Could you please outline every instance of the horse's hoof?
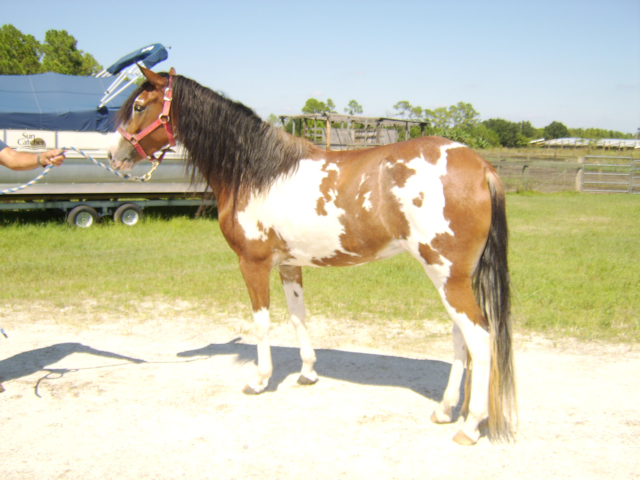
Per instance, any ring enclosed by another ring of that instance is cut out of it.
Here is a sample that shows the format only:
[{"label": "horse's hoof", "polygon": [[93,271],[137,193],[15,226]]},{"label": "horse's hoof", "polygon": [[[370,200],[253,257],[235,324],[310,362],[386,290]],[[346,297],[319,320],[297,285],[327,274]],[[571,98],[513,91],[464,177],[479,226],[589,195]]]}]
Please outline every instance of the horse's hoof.
[{"label": "horse's hoof", "polygon": [[452,420],[451,416],[437,411],[436,409],[432,414],[430,418],[431,421],[436,424],[446,424],[451,422]]},{"label": "horse's hoof", "polygon": [[474,441],[461,430],[459,430],[453,438],[453,441],[463,446],[471,446],[476,444],[478,440]]},{"label": "horse's hoof", "polygon": [[303,375],[300,375],[297,381],[298,385],[313,385],[318,382],[318,378],[312,379],[309,378]]},{"label": "horse's hoof", "polygon": [[1,383],[0,384],[0,393],[4,392],[5,390]]},{"label": "horse's hoof", "polygon": [[247,384],[243,389],[242,392],[247,395],[259,395],[262,391],[263,390],[258,390],[251,386],[252,385]]}]

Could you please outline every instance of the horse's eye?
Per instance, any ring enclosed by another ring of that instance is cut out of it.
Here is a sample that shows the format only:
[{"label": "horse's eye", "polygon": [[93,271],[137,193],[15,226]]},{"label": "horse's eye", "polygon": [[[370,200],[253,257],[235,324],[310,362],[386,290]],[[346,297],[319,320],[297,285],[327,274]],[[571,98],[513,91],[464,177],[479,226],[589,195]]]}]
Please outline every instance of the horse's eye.
[{"label": "horse's eye", "polygon": [[135,105],[134,107],[134,111],[137,112],[142,112],[145,108],[144,106],[140,105]]}]

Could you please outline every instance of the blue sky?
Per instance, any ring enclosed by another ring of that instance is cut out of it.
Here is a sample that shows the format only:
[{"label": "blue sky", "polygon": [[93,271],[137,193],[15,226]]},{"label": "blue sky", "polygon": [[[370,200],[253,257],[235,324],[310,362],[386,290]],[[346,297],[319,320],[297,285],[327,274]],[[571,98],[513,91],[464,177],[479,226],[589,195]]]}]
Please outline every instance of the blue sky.
[{"label": "blue sky", "polygon": [[78,48],[91,54],[105,67],[139,47],[158,42],[171,47],[168,60],[158,65],[156,71],[175,67],[178,73],[245,103],[262,116],[299,113],[308,98],[332,99],[340,113],[352,98],[361,104],[367,117],[393,114],[393,105],[401,100],[430,109],[462,102],[471,103],[484,119],[501,118],[513,121],[529,120],[538,129],[558,120],[570,128],[593,127],[635,133],[640,127],[640,0],[545,0],[353,1],[267,1],[227,0],[223,1],[159,0],[136,1],[0,0],[1,24],[9,23],[42,41],[48,29],[66,30],[78,40]]}]

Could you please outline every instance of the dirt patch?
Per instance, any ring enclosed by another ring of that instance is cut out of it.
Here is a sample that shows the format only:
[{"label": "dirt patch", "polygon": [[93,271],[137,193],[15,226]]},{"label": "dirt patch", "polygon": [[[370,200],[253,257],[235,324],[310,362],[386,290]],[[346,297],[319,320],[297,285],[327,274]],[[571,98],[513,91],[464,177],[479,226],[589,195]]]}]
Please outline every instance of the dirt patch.
[{"label": "dirt patch", "polygon": [[188,314],[188,307],[153,305],[152,313],[119,317],[116,313],[82,327],[82,318],[71,320],[63,309],[3,309],[0,317],[10,339],[0,338],[0,374],[6,391],[0,395],[3,440],[0,444],[0,477],[4,479],[277,478],[502,478],[640,478],[640,350],[637,346],[590,344],[519,336],[516,345],[520,424],[515,444],[491,444],[485,437],[474,447],[461,447],[450,441],[460,424],[433,425],[428,418],[444,391],[452,358],[451,339],[442,323],[360,325],[354,322],[312,317],[308,324],[317,353],[320,382],[308,388],[296,385],[300,362],[293,328],[282,322],[272,328],[274,375],[266,392],[254,398],[240,392],[253,373],[255,356],[251,325],[243,320],[215,314],[208,317]]}]

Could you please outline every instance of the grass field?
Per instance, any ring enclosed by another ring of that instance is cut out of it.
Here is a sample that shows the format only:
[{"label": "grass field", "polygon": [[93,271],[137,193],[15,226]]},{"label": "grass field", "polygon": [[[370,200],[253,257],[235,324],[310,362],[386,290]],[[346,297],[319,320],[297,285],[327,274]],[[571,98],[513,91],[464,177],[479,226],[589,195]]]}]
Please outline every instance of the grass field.
[{"label": "grass field", "polygon": [[[64,222],[34,214],[18,214],[0,212],[0,249],[4,258],[0,265],[0,304],[8,308],[23,308],[32,302],[46,303],[58,308],[89,308],[86,322],[96,321],[103,312],[137,311],[142,301],[151,299],[173,302],[179,299],[198,313],[223,312],[250,318],[248,296],[234,256],[224,240],[214,218],[195,220],[185,215],[170,216],[150,215],[145,222],[132,228],[107,222],[90,229],[71,229]],[[508,213],[510,229],[510,262],[513,290],[513,317],[516,330],[575,336],[579,338],[640,342],[640,196],[620,195],[605,196],[570,194],[508,195]],[[405,254],[392,259],[354,268],[305,269],[305,295],[309,314],[376,322],[392,319],[403,322],[420,322],[425,319],[449,321],[437,293],[416,261]],[[272,280],[274,321],[285,320],[285,303],[275,270]]]}]

